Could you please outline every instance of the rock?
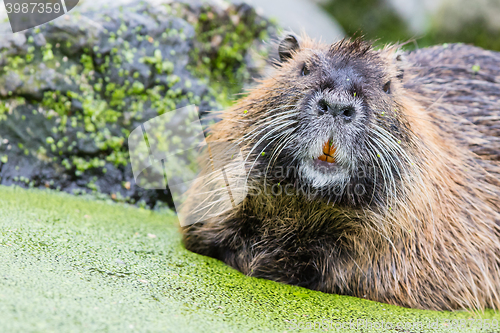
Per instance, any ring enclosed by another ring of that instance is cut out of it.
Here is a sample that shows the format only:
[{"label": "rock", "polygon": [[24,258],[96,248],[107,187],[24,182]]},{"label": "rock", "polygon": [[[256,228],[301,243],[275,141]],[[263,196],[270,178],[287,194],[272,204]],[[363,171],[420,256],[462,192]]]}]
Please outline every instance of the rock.
[{"label": "rock", "polygon": [[[253,8],[244,4],[234,5],[188,1],[153,5],[143,2],[134,2],[119,8],[94,8],[68,14],[46,25],[13,35],[0,35],[0,159],[0,184],[57,189],[71,193],[93,193],[98,196],[106,195],[115,200],[154,207],[172,203],[168,190],[145,190],[135,185],[129,159],[127,141],[128,135],[133,129],[154,117],[187,105],[196,104],[203,115],[207,110],[219,110],[233,92],[238,92],[258,74],[260,69],[250,48],[264,55],[268,47],[261,41],[274,32],[274,26],[257,14]],[[222,41],[220,45],[212,45],[214,30]]]}]

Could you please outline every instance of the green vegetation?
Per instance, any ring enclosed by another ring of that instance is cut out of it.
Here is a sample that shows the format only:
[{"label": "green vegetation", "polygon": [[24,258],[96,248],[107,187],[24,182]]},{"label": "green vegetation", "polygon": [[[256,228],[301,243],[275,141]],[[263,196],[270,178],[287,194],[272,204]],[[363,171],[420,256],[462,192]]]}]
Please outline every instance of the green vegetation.
[{"label": "green vegetation", "polygon": [[331,0],[323,6],[337,21],[345,30],[347,36],[361,35],[370,40],[376,40],[378,44],[382,44],[391,43],[399,41],[405,41],[412,37],[405,24],[389,6],[384,0],[352,0],[348,1],[338,0]]},{"label": "green vegetation", "polygon": [[462,25],[460,29],[456,31],[450,31],[442,30],[437,27],[433,27],[429,33],[422,38],[422,44],[429,45],[444,43],[455,43],[459,42],[471,44],[481,47],[485,49],[500,51],[500,40],[498,31],[492,31],[492,29],[486,26],[485,22],[482,20],[475,20]]},{"label": "green vegetation", "polygon": [[[131,331],[211,332],[290,331],[296,323],[305,328],[324,319],[338,323],[361,319],[373,322],[439,322],[435,332],[462,332],[446,326],[445,320],[490,319],[500,320],[500,316],[488,310],[484,314],[437,312],[412,310],[345,296],[327,294],[265,280],[246,277],[219,261],[189,252],[182,247],[176,219],[170,210],[156,212],[115,202],[135,202],[117,192],[99,201],[85,197],[75,197],[50,190],[42,191],[0,186],[0,326],[2,332]],[[252,75],[246,56],[253,45],[262,56],[267,50],[255,41],[266,38],[273,25],[257,16],[251,8],[218,12],[203,6],[198,14],[189,16],[179,7],[167,7],[167,11],[185,19],[195,29],[191,36],[187,27],[168,27],[158,36],[150,36],[139,26],[133,27],[120,18],[105,16],[102,21],[118,26],[116,31],[107,30],[98,36],[76,36],[65,41],[62,34],[49,35],[44,28],[35,29],[19,52],[7,49],[1,50],[0,88],[4,89],[0,103],[0,125],[14,124],[45,135],[36,138],[19,131],[26,141],[8,141],[0,147],[0,167],[19,169],[14,151],[59,165],[57,172],[65,172],[76,178],[90,172],[86,188],[98,194],[101,190],[96,182],[111,166],[122,170],[129,162],[126,139],[134,125],[184,104],[228,105],[230,96],[239,91]],[[404,25],[382,6],[379,12],[371,12],[372,0],[357,0],[329,9],[351,35],[367,22],[374,25],[363,28],[369,38],[383,37],[380,42],[404,40],[410,37]],[[195,47],[183,54],[177,49],[164,50],[161,45],[190,40]],[[186,56],[189,72],[183,73],[174,59]],[[19,184],[34,187],[34,181],[21,175],[12,179]],[[198,79],[208,86],[209,93],[195,95]],[[130,181],[124,179],[120,186],[129,191]],[[40,34],[45,36],[46,43],[39,47]],[[61,89],[49,89],[55,81]],[[56,188],[51,180],[45,187]],[[88,43],[77,47],[81,39]],[[472,71],[480,71],[478,64]]]},{"label": "green vegetation", "polygon": [[191,52],[190,56],[194,61],[191,66],[197,75],[208,79],[209,84],[221,105],[226,106],[230,104],[230,99],[234,98],[235,94],[240,93],[245,83],[251,82],[252,76],[258,74],[247,67],[246,63],[248,62],[249,50],[258,54],[261,59],[266,59],[269,50],[257,41],[267,40],[276,27],[273,23],[257,15],[254,9],[248,6],[236,7],[231,7],[225,12],[219,13],[210,6],[206,5],[201,8],[198,19],[194,24],[196,35],[196,46]]},{"label": "green vegetation", "polygon": [[423,47],[445,43],[455,43],[457,42],[468,43],[488,49],[500,51],[500,40],[498,37],[498,31],[492,31],[492,29],[487,27],[484,20],[474,20],[462,25],[457,31],[451,31],[442,28],[439,20],[442,19],[439,15],[430,22],[430,27],[429,32],[421,36],[416,35],[412,33],[406,24],[384,0],[331,0],[325,3],[324,7],[338,22],[344,29],[348,36],[359,35],[364,35],[367,39],[376,40],[376,45],[381,45],[389,43],[404,42],[411,40],[415,40],[416,44],[412,43],[405,45],[405,48],[412,49],[416,47]]},{"label": "green vegetation", "polygon": [[[93,191],[97,195],[109,195],[118,201],[136,203],[144,197],[150,207],[155,206],[158,198],[163,202],[169,198],[146,194],[134,187],[129,190],[108,187],[119,179],[132,182],[127,138],[136,127],[152,118],[188,105],[197,105],[202,113],[209,110],[220,110],[231,103],[231,99],[258,73],[254,59],[260,58],[251,49],[264,56],[267,49],[262,41],[274,27],[268,20],[258,15],[252,7],[245,5],[231,5],[226,8],[201,3],[195,6],[180,3],[164,4],[160,11],[154,6],[139,3],[134,6],[99,13],[69,14],[63,24],[57,21],[22,33],[26,38],[21,47],[3,47],[0,51],[0,141],[7,140],[5,145],[0,145],[0,155],[4,155],[1,183],[15,183],[22,186],[58,188],[64,190],[70,189],[73,193]],[[65,180],[58,179],[51,183],[53,176],[46,173],[41,177],[32,174],[42,169],[64,175]],[[83,15],[90,17],[98,25],[90,25]],[[24,163],[34,166],[28,170],[21,167]],[[21,177],[29,179],[27,183],[20,181]],[[164,133],[165,142],[171,139]],[[103,180],[108,174],[110,181]]]},{"label": "green vegetation", "polygon": [[[465,312],[434,312],[407,309],[350,297],[327,294],[265,280],[247,277],[216,260],[189,252],[182,247],[175,219],[169,211],[157,212],[110,202],[95,201],[58,192],[22,189],[0,186],[0,326],[3,332],[66,332],[70,331],[143,332],[236,332],[256,331],[285,332],[296,324],[307,327],[307,323],[327,319],[338,323],[361,319],[376,322],[397,322],[440,321],[437,329],[430,332],[462,332],[446,326],[445,320],[477,318],[500,320],[500,316],[488,311],[479,316]],[[403,330],[379,330],[379,332],[399,332]]]}]

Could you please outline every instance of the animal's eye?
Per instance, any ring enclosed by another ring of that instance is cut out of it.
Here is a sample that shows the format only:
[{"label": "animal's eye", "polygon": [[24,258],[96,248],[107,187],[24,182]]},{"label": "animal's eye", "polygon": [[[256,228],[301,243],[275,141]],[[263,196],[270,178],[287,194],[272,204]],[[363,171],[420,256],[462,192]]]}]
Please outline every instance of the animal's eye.
[{"label": "animal's eye", "polygon": [[383,87],[383,91],[388,94],[390,93],[391,81],[388,81]]},{"label": "animal's eye", "polygon": [[310,74],[310,70],[308,68],[306,64],[305,64],[302,69],[301,74],[303,76],[305,76]]}]

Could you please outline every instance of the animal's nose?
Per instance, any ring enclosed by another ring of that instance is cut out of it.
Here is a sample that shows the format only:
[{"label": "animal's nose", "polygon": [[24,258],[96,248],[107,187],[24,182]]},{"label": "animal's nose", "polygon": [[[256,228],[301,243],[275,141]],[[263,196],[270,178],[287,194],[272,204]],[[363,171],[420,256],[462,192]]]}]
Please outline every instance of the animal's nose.
[{"label": "animal's nose", "polygon": [[321,99],[318,103],[318,108],[320,116],[327,113],[335,117],[340,116],[349,121],[353,119],[355,115],[355,109],[352,105],[338,104],[332,104],[328,102],[324,99]]}]

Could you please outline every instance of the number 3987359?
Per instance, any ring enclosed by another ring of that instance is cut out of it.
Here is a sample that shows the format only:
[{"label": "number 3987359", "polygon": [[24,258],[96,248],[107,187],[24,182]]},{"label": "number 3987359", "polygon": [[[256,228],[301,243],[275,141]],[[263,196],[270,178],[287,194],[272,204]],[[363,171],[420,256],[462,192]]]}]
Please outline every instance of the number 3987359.
[{"label": "number 3987359", "polygon": [[46,13],[59,13],[62,9],[60,3],[32,3],[25,2],[21,3],[5,3],[7,13],[41,13],[39,14]]}]

